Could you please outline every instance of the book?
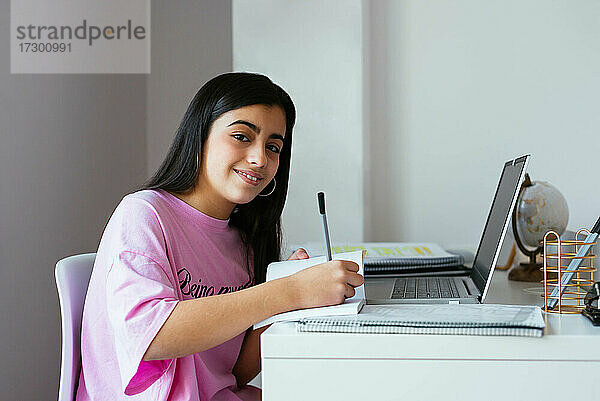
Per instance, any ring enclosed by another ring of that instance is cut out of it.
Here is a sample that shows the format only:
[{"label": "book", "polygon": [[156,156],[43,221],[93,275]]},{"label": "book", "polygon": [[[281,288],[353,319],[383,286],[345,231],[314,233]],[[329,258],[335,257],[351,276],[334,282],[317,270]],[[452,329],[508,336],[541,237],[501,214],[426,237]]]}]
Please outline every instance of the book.
[{"label": "book", "polygon": [[[465,261],[464,256],[460,254],[455,254],[445,251],[438,245],[434,243],[407,243],[399,242],[395,243],[383,242],[367,242],[363,243],[339,243],[332,246],[332,253],[365,250],[365,273],[380,274],[399,272],[443,271],[461,266]],[[309,242],[301,246],[312,256],[322,255],[326,252],[323,244],[318,242]]]},{"label": "book", "polygon": [[300,319],[297,323],[297,329],[301,332],[358,333],[387,334],[445,334],[522,336],[541,337],[545,326],[540,307],[531,306],[481,304],[464,304],[460,305],[446,304],[429,304],[427,305],[366,305],[360,314],[353,316],[312,317]]},{"label": "book", "polygon": [[[357,315],[365,304],[365,293],[364,284],[355,288],[355,295],[347,299],[342,304],[315,308],[302,309],[278,314],[264,320],[254,325],[254,329],[262,327],[266,325],[281,321],[295,321],[309,317],[318,317],[334,315]],[[267,269],[266,281],[269,281],[289,276],[306,268],[327,262],[327,258],[324,256],[305,259],[293,260],[270,263]],[[358,274],[364,275],[364,258],[363,251],[352,251],[333,255],[333,260],[345,260],[357,263],[359,267]]]}]

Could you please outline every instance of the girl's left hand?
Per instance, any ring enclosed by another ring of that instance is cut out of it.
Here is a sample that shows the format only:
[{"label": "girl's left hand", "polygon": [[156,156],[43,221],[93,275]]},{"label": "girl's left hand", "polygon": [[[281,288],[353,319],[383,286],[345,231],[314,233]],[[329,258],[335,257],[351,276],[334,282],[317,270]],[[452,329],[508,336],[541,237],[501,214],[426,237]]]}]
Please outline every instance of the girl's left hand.
[{"label": "girl's left hand", "polygon": [[298,248],[288,259],[288,260],[292,260],[305,259],[309,258],[309,256],[306,251],[302,248]]}]

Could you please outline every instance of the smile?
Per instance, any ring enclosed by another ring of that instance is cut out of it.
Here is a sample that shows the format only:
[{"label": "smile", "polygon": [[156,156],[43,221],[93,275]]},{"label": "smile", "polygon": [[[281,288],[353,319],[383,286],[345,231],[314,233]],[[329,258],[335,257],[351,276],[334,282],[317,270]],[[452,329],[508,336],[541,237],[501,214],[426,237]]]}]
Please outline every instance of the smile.
[{"label": "smile", "polygon": [[235,172],[246,182],[253,185],[258,185],[259,181],[263,180],[261,179],[263,178],[253,176],[247,173],[237,170],[234,169]]}]

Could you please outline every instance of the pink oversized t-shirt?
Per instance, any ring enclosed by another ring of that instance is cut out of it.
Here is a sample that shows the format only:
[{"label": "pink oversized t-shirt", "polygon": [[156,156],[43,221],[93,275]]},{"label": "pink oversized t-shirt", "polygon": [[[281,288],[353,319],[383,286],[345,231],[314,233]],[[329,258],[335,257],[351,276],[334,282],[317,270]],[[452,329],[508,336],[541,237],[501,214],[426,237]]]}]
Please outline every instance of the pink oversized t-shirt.
[{"label": "pink oversized t-shirt", "polygon": [[146,361],[141,360],[149,345],[179,301],[236,291],[253,285],[252,260],[248,261],[239,232],[228,226],[228,221],[215,219],[202,213],[166,191],[160,190],[143,190],[124,197],[109,220],[100,242],[85,302],[82,325],[82,368],[76,400],[150,400],[154,401],[173,400],[260,400],[260,390],[251,386],[237,387],[232,370],[240,351],[244,333],[220,345],[206,351],[172,360]]}]

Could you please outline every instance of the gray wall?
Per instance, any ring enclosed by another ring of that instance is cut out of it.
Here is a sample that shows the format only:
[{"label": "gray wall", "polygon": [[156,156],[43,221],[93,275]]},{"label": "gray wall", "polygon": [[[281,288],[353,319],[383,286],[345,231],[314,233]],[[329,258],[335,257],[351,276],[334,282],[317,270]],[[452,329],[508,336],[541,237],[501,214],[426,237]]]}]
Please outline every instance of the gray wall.
[{"label": "gray wall", "polygon": [[171,143],[176,130],[192,98],[200,87],[208,80],[218,74],[232,70],[232,51],[231,0],[226,1],[168,2],[152,1],[152,48],[151,63],[152,73],[148,76],[147,117],[147,170],[149,177],[159,167]]},{"label": "gray wall", "polygon": [[95,251],[106,221],[123,195],[142,183],[160,162],[171,141],[174,130],[191,97],[203,82],[217,73],[231,70],[231,3],[227,1],[188,6],[152,2],[152,75],[11,75],[9,53],[10,1],[0,1],[0,27],[3,33],[0,43],[0,258],[1,262],[0,275],[0,400],[36,400],[57,399],[60,351],[60,332],[58,300],[54,279],[54,266],[57,260],[69,255]]},{"label": "gray wall", "polygon": [[4,400],[36,400],[55,399],[58,388],[60,345],[60,332],[58,300],[54,277],[54,265],[59,259],[72,254],[95,251],[106,220],[122,196],[144,180],[146,173],[145,105],[146,77],[142,75],[11,75],[9,59],[9,1],[1,1],[0,6],[0,26],[5,33],[0,41],[0,261],[0,303],[2,310],[0,325],[0,397]]}]

